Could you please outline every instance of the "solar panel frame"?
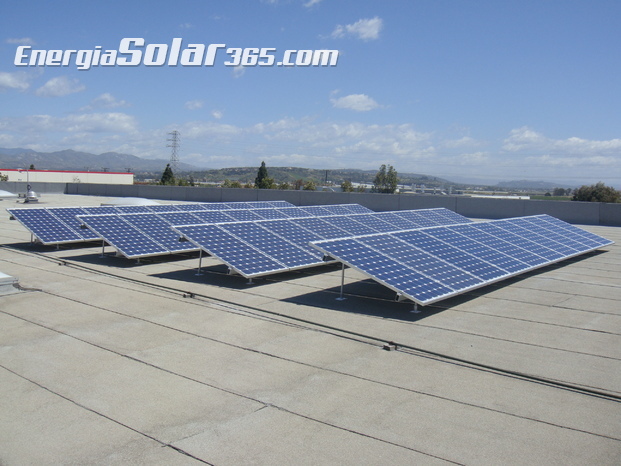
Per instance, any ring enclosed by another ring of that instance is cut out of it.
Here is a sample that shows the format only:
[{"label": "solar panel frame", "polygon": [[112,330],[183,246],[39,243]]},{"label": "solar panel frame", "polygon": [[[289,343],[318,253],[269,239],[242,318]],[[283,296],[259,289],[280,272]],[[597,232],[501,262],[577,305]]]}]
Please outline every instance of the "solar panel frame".
[{"label": "solar panel frame", "polygon": [[[447,226],[439,226],[407,231],[319,241],[310,243],[319,251],[359,271],[396,292],[398,296],[407,298],[418,304],[426,305],[486,286],[528,271],[544,267],[614,243],[595,234],[581,235],[582,230],[557,219],[551,220],[546,217],[532,216],[511,219]],[[579,251],[561,248],[566,254],[548,255],[547,261],[534,263],[533,257],[538,257],[534,251],[541,252],[541,248],[550,248],[555,245],[541,246],[537,241],[539,233],[528,235],[522,231],[515,231],[515,224],[524,222],[535,225],[539,232],[547,227],[558,235],[560,230],[565,232],[567,236],[571,233],[581,237],[587,237],[594,243],[590,249]],[[425,251],[435,257],[457,267],[480,279],[479,281],[455,280],[458,276],[448,269],[442,269],[424,255],[418,262],[414,260],[421,251]],[[411,249],[394,247],[389,253],[379,251],[377,247],[382,245],[374,238],[393,238],[406,239]],[[476,275],[477,271],[494,270],[487,266],[493,266],[500,270],[505,270],[505,274],[491,273],[488,279]],[[424,286],[417,288],[411,283],[423,279]],[[388,264],[392,267],[387,273],[381,270],[382,264]],[[468,254],[472,255],[479,263],[468,262]],[[464,264],[473,265],[472,269],[468,271]],[[520,259],[510,256],[517,251]],[[445,244],[442,255],[437,251]],[[434,283],[438,283],[443,288],[434,288]],[[360,258],[362,249],[367,256]],[[506,255],[505,268],[501,261]],[[394,270],[399,270],[399,275],[395,275]],[[386,258],[393,260],[386,262]]]},{"label": "solar panel frame", "polygon": [[[132,213],[128,214],[121,214],[121,218],[151,239],[168,250],[169,253],[177,253],[199,251],[196,247],[190,243],[186,242],[180,242],[178,234],[173,231],[171,227],[172,223],[164,218],[160,215],[153,213]],[[185,213],[179,212],[180,216]]]},{"label": "solar panel frame", "polygon": [[136,259],[167,254],[170,254],[170,251],[146,234],[123,219],[123,215],[85,215],[77,217],[89,228],[94,231],[107,243],[115,249],[120,254],[129,259]]},{"label": "solar panel frame", "polygon": [[7,209],[7,212],[28,230],[29,230],[35,239],[44,245],[54,245],[70,243],[83,242],[85,239],[59,219],[51,214],[46,208],[15,208],[13,209]]},{"label": "solar panel frame", "polygon": [[201,249],[222,262],[232,270],[247,278],[257,277],[274,273],[286,269],[285,265],[271,258],[259,250],[241,240],[229,232],[222,229],[221,225],[211,224],[174,226],[173,230]]}]

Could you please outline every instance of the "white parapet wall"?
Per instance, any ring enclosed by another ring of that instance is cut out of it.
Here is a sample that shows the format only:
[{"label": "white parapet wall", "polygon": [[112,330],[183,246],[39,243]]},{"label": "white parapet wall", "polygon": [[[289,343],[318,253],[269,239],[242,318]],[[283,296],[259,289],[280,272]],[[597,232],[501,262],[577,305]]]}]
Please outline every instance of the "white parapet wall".
[{"label": "white parapet wall", "polygon": [[4,169],[0,168],[0,175],[6,175],[9,182],[46,183],[78,183],[101,184],[128,185],[132,185],[134,181],[134,174],[125,172],[105,172],[83,171],[67,171],[45,170],[32,170]]}]

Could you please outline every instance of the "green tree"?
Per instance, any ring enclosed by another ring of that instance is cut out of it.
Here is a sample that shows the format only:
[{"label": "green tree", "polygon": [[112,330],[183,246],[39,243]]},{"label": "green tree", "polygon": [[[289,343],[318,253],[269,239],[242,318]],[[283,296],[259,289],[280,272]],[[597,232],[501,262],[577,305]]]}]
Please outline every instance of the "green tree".
[{"label": "green tree", "polygon": [[612,203],[616,203],[621,202],[621,193],[613,188],[605,185],[603,182],[598,182],[597,184],[588,186],[584,185],[577,189],[574,193],[572,200],[575,201],[595,202]]},{"label": "green tree", "polygon": [[34,164],[30,164],[29,170],[36,170],[35,167],[35,165]]},{"label": "green tree", "polygon": [[274,189],[275,183],[273,179],[269,177],[265,162],[262,162],[257,174],[255,181],[254,187],[260,189]]},{"label": "green tree", "polygon": [[303,187],[303,190],[312,191],[316,191],[316,184],[314,181],[310,180],[306,182]]},{"label": "green tree", "polygon": [[281,190],[289,190],[291,189],[291,185],[287,182],[285,182],[287,181],[283,182],[278,185],[278,189]]},{"label": "green tree", "polygon": [[350,180],[344,180],[341,184],[341,190],[344,192],[353,192],[354,190],[354,188]]},{"label": "green tree", "polygon": [[395,193],[397,188],[398,182],[398,178],[396,170],[390,165],[382,164],[374,179],[374,184],[371,192],[378,193]]},{"label": "green tree", "polygon": [[163,185],[174,185],[175,183],[175,178],[172,170],[170,166],[170,164],[167,164],[165,169],[162,175],[160,182]]}]

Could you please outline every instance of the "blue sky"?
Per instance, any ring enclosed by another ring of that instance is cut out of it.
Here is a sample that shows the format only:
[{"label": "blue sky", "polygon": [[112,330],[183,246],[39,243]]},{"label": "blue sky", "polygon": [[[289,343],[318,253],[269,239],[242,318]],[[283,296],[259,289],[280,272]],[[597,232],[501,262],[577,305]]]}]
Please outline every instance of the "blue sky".
[{"label": "blue sky", "polygon": [[[180,161],[211,169],[234,166],[297,166],[326,169],[346,168],[377,169],[383,163],[393,165],[398,172],[416,172],[455,180],[474,179],[491,184],[504,180],[528,179],[587,185],[600,181],[621,188],[621,1],[521,0],[437,0],[383,1],[352,0],[138,1],[59,1],[4,0],[0,8],[0,148],[24,147],[46,152],[67,149],[99,153],[115,151],[147,158],[169,158],[168,133],[174,129],[181,133]],[[274,48],[274,61],[280,61],[285,50],[339,50],[337,66],[258,66],[236,67],[224,65],[232,57],[220,49],[212,66],[100,66],[80,71],[72,61],[68,66],[15,66],[16,48],[28,45],[35,50],[117,50],[123,38],[143,38],[146,44],[168,44],[180,37],[184,44],[226,44],[227,48]]]}]

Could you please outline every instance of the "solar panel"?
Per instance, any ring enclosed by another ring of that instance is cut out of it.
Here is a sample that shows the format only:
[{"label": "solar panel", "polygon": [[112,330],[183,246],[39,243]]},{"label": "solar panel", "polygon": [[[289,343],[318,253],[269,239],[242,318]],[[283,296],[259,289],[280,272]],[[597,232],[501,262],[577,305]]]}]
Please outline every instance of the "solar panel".
[{"label": "solar panel", "polygon": [[284,269],[291,269],[318,264],[318,258],[317,254],[313,254],[263,227],[261,223],[233,223],[220,225],[220,228],[232,234],[246,243],[256,248],[266,255],[282,264]]},{"label": "solar panel", "polygon": [[45,245],[52,244],[56,244],[85,241],[84,239],[59,219],[51,214],[46,208],[18,208],[16,209],[6,209],[10,214],[26,228],[29,230],[38,241]]},{"label": "solar panel", "polygon": [[315,233],[320,236],[326,239],[331,238],[354,236],[343,229],[333,225],[325,221],[319,217],[309,217],[307,218],[291,219],[292,222]]},{"label": "solar panel", "polygon": [[[179,242],[179,236],[171,229],[171,223],[162,217],[170,214],[139,213],[137,214],[123,214],[121,218],[166,249],[170,253],[175,253],[193,251],[199,250],[195,246],[188,242]],[[180,211],[178,214],[173,213],[172,215],[185,215]]]},{"label": "solar panel", "polygon": [[251,210],[229,210],[225,212],[230,216],[236,220],[240,221],[244,221],[257,220],[263,219],[259,214],[255,213]]},{"label": "solar panel", "polygon": [[231,268],[247,278],[272,273],[286,269],[285,265],[271,258],[259,250],[241,241],[231,233],[223,230],[218,225],[190,225],[186,226],[177,226],[173,229],[194,244],[226,264]]},{"label": "solar panel", "polygon": [[141,205],[128,205],[124,206],[114,206],[115,211],[118,213],[147,213],[151,212],[149,206]]},{"label": "solar panel", "polygon": [[277,208],[288,207],[294,207],[294,204],[291,203],[286,201],[279,200],[277,201],[266,201],[271,205],[269,206]]},{"label": "solar panel", "polygon": [[177,205],[173,204],[165,204],[163,205],[151,205],[147,206],[150,211],[155,212],[171,212],[177,211],[181,210],[177,208]]},{"label": "solar panel", "polygon": [[366,224],[356,221],[355,217],[341,216],[332,216],[328,217],[321,217],[322,220],[347,232],[347,236],[357,236],[376,233],[379,231]]},{"label": "solar panel", "polygon": [[225,212],[227,211],[215,210],[213,211],[209,211],[193,212],[192,215],[200,220],[197,222],[192,222],[188,223],[183,220],[172,224],[179,225],[185,225],[199,223],[213,223],[232,222],[236,220]]},{"label": "solar panel", "polygon": [[160,218],[164,220],[170,225],[180,225],[195,224],[201,221],[199,215],[206,211],[202,212],[173,212],[161,213],[157,214]]},{"label": "solar panel", "polygon": [[418,304],[428,304],[531,270],[611,244],[611,241],[580,229],[547,215],[448,226],[438,226],[424,229],[312,242],[312,245],[325,254],[355,268]]},{"label": "solar panel", "polygon": [[54,207],[52,208],[47,208],[47,211],[57,218],[75,232],[83,241],[90,241],[102,239],[92,231],[80,228],[81,223],[77,218],[78,215],[83,215],[86,213],[81,207]]},{"label": "solar panel", "polygon": [[289,217],[284,213],[275,208],[263,208],[252,211],[263,219],[283,219]]},{"label": "solar panel", "polygon": [[109,244],[115,248],[119,253],[128,258],[135,258],[166,254],[170,254],[169,250],[126,221],[120,215],[85,215],[78,217],[87,227],[95,232]]}]

